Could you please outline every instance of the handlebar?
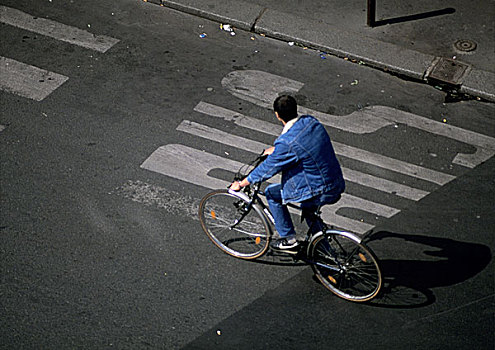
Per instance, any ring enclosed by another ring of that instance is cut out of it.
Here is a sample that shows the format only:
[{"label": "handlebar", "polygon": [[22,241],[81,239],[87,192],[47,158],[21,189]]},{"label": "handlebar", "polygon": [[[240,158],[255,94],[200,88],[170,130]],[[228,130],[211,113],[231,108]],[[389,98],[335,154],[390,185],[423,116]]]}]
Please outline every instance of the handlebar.
[{"label": "handlebar", "polygon": [[[260,154],[256,156],[256,158],[249,163],[242,165],[234,176],[234,181],[241,181],[245,179],[258,166],[269,156],[264,154],[265,149]],[[256,196],[256,194],[260,191],[261,187],[261,183],[254,183],[243,188],[242,191],[248,194]],[[255,191],[251,192],[251,187]]]},{"label": "handlebar", "polygon": [[[237,173],[236,173],[234,177],[234,181],[241,181],[245,178],[250,175],[252,171],[264,161],[264,160],[269,156],[264,154],[264,149],[255,159],[248,164],[241,166]],[[245,174],[246,170],[248,172]]]}]

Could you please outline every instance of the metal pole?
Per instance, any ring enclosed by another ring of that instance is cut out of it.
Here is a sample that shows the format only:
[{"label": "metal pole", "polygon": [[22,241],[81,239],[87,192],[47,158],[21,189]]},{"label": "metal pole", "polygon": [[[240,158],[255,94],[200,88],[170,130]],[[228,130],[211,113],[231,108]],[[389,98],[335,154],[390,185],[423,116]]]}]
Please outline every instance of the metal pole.
[{"label": "metal pole", "polygon": [[367,0],[367,25],[371,27],[372,27],[375,25],[376,13],[376,0]]}]

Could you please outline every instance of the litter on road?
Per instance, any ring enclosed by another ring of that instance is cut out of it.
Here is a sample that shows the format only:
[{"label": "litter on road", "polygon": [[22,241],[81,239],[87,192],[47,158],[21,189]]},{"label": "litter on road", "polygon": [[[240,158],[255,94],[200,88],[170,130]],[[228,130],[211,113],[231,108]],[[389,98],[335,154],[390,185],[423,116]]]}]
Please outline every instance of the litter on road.
[{"label": "litter on road", "polygon": [[229,32],[231,36],[235,36],[236,34],[233,27],[229,24],[220,24],[220,29],[224,31]]}]

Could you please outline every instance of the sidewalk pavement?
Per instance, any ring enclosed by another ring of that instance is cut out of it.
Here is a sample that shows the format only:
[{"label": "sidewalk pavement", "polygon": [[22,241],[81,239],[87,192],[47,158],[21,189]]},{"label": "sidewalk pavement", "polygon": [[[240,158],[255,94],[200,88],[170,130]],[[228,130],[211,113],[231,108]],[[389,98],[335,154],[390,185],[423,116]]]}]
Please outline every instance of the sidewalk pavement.
[{"label": "sidewalk pavement", "polygon": [[376,0],[375,26],[367,26],[367,0],[350,0],[346,1],[314,0],[146,0],[150,2],[226,24],[230,24],[236,28],[316,49],[329,54],[362,62],[369,66],[464,94],[495,102],[495,0],[452,0],[448,2],[440,0],[418,0],[412,1]]}]

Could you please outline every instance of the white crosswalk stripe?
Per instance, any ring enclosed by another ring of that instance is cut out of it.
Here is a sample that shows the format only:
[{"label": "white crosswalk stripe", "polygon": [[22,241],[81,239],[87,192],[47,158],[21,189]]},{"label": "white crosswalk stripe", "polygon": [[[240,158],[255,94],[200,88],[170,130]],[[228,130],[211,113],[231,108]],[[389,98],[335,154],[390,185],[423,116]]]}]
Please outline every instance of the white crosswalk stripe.
[{"label": "white crosswalk stripe", "polygon": [[[353,147],[338,142],[332,141],[336,154],[358,160],[362,162],[374,165],[438,184],[443,185],[454,179],[454,176],[442,173],[401,161]],[[202,111],[204,106],[207,114],[229,120],[233,120],[237,125],[245,127],[275,136],[279,136],[283,128],[279,125],[263,121],[247,116],[241,115],[223,108],[217,110],[213,106],[202,103],[195,108],[196,111]],[[210,133],[206,132],[210,137],[214,137],[217,141],[221,142],[230,138],[235,138],[232,135],[210,129]],[[239,143],[240,139],[238,139],[232,143],[245,147],[242,143]],[[259,153],[261,149],[259,147],[257,151]],[[223,117],[224,112],[226,113]]]},{"label": "white crosswalk stripe", "polygon": [[[409,113],[382,106],[374,106],[346,116],[338,117],[300,107],[299,112],[315,115],[324,125],[358,134],[372,133],[384,127],[401,123],[438,135],[462,141],[476,147],[477,151],[473,154],[458,154],[452,163],[471,168],[491,157],[495,154],[495,139],[481,134],[437,122]],[[400,183],[355,169],[343,167],[344,176],[347,181],[381,192],[393,197],[414,201],[422,199],[432,190],[451,182],[456,176],[334,141],[333,145],[337,154],[363,164],[370,164],[383,170],[384,173],[391,172],[401,174],[402,178],[411,179],[410,183]],[[243,164],[239,162],[201,150],[178,144],[170,144],[157,148],[140,167],[174,178],[211,189],[224,188],[230,183],[212,175],[217,168],[235,173]],[[370,222],[369,215],[388,218],[399,213],[405,202],[389,200],[377,197],[371,200],[355,193],[351,194],[345,193],[337,204],[323,207],[323,216],[326,221],[334,225],[362,234],[373,228],[374,224]],[[237,97],[263,107],[269,107],[274,99],[279,93],[288,91],[297,92],[304,84],[265,72],[253,71],[230,72],[222,81],[223,87]],[[269,145],[199,123],[183,119],[176,130],[227,146],[236,148],[258,154]],[[268,122],[235,112],[226,108],[200,101],[195,107],[194,111],[230,122],[240,127],[277,137],[283,129],[280,125]],[[363,218],[344,216],[345,209],[351,209],[369,214],[367,223]],[[419,188],[415,178],[430,183],[429,189]],[[269,182],[280,181],[277,177]]]},{"label": "white crosswalk stripe", "polygon": [[[16,9],[5,6],[0,6],[0,22],[9,25],[59,40],[67,43],[104,53],[120,40],[104,35],[95,35],[87,31],[60,23],[52,20],[36,17]],[[65,82],[69,77],[37,67],[6,57],[0,57],[0,89],[4,91],[37,101],[42,101]]]},{"label": "white crosswalk stripe", "polygon": [[[218,142],[234,147],[239,148],[258,154],[264,149],[269,147],[270,145],[233,135],[229,133],[197,123],[185,120],[175,129],[177,130]],[[371,187],[388,193],[392,193],[405,198],[415,200],[419,200],[428,194],[428,192],[374,176],[343,167],[343,170],[345,179],[364,186]]]},{"label": "white crosswalk stripe", "polygon": [[52,20],[36,17],[16,9],[4,6],[0,6],[0,21],[3,23],[46,36],[75,45],[104,53],[120,40],[104,35],[95,35],[87,31],[71,26],[60,23]]},{"label": "white crosswalk stripe", "polygon": [[63,75],[48,71],[4,57],[0,57],[0,89],[24,97],[39,101],[45,98],[66,81],[70,78]]}]

